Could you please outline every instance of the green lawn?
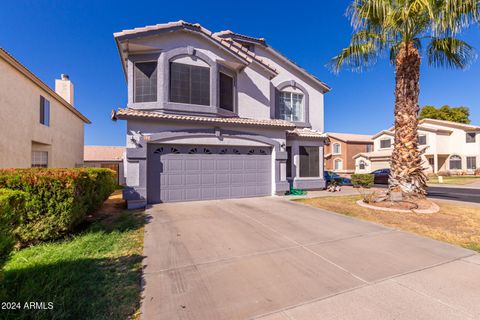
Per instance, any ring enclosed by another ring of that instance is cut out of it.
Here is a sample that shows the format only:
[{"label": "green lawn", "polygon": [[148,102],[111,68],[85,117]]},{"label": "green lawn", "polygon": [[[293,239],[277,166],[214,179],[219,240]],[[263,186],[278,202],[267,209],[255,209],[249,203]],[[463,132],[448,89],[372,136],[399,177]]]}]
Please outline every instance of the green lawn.
[{"label": "green lawn", "polygon": [[[0,310],[0,319],[125,319],[138,313],[140,292],[141,264],[143,248],[143,213],[139,211],[129,211],[125,210],[117,192],[116,196],[111,197],[85,230],[66,240],[33,246],[15,253],[5,267],[1,289],[7,296],[0,301],[20,302],[23,310],[17,311]],[[53,310],[24,310],[24,302],[53,302]]]},{"label": "green lawn", "polygon": [[[476,182],[480,182],[480,176],[464,175],[466,176],[449,176],[443,177],[443,184],[464,185]],[[430,177],[428,183],[431,184],[439,184],[438,179],[437,177]]]}]

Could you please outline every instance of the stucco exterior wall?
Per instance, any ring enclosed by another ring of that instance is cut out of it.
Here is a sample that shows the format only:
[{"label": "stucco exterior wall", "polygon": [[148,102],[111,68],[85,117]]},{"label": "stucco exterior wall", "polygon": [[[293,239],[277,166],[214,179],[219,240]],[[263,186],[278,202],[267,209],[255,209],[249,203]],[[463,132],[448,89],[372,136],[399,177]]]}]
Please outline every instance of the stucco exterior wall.
[{"label": "stucco exterior wall", "polygon": [[[0,60],[0,167],[30,167],[32,159],[32,146],[38,150],[43,149],[49,151],[48,159],[49,167],[74,167],[83,164],[84,126],[84,122],[49,94],[2,59]],[[40,96],[43,96],[50,101],[50,127],[40,124]]]},{"label": "stucco exterior wall", "polygon": [[[325,146],[325,155],[330,155],[325,161],[325,169],[331,171],[335,171],[334,161],[337,159],[342,160],[343,166],[341,170],[337,170],[337,172],[342,173],[354,173],[356,166],[355,159],[352,158],[357,154],[366,152],[368,143],[356,142],[346,142],[342,141],[330,136],[329,138],[331,142],[328,146]],[[333,144],[340,144],[340,154],[333,154]]]}]

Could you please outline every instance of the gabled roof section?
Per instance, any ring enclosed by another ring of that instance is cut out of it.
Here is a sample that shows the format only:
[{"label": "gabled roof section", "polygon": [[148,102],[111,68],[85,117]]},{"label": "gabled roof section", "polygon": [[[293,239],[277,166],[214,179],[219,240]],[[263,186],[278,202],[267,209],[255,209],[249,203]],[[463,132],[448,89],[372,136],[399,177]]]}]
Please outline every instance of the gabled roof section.
[{"label": "gabled roof section", "polygon": [[356,134],[342,133],[338,133],[328,132],[327,134],[328,136],[341,141],[346,142],[356,142],[373,143],[372,136],[370,135]]},{"label": "gabled roof section", "polygon": [[285,120],[273,119],[258,119],[234,117],[211,117],[191,116],[185,115],[167,114],[155,111],[144,111],[126,108],[124,109],[112,110],[112,120],[135,119],[150,119],[158,121],[169,121],[192,122],[214,124],[240,125],[253,126],[274,127],[279,128],[292,129],[296,128],[294,124]]},{"label": "gabled roof section", "polygon": [[480,131],[480,126],[478,126],[449,121],[443,120],[433,119],[427,118],[419,121],[419,124],[427,124],[443,126],[454,128],[462,129],[466,131]]},{"label": "gabled roof section", "polygon": [[[220,46],[225,50],[248,63],[255,63],[259,65],[274,76],[278,74],[275,68],[271,66],[262,59],[244,47],[237,43],[233,43],[218,36],[209,30],[203,27],[199,23],[194,24],[182,20],[174,22],[170,22],[162,24],[152,25],[123,31],[114,33],[114,37],[118,47],[121,42],[133,39],[151,36],[172,31],[183,30],[195,32],[205,37],[209,40]],[[122,54],[121,50],[118,51]]]},{"label": "gabled roof section", "polygon": [[227,39],[232,42],[237,43],[235,40],[244,41],[259,44],[263,46],[270,52],[274,55],[279,58],[290,66],[297,70],[305,76],[322,87],[323,91],[326,92],[330,91],[332,89],[328,85],[313,75],[293,61],[289,59],[285,56],[267,44],[265,38],[256,38],[236,33],[230,30],[226,30],[215,33],[215,35],[222,38]]},{"label": "gabled roof section", "polygon": [[372,139],[372,140],[377,138],[381,136],[382,135],[387,135],[394,136],[394,132],[390,129],[388,130],[383,130],[379,132],[370,138]]},{"label": "gabled roof section", "polygon": [[46,84],[41,80],[37,76],[21,63],[11,55],[4,49],[0,47],[0,58],[7,62],[11,66],[21,73],[39,87],[45,91],[61,104],[64,106],[78,117],[85,123],[90,124],[90,120],[86,118],[83,114],[65,100]]},{"label": "gabled roof section", "polygon": [[287,131],[287,136],[290,136],[302,138],[306,138],[319,139],[324,140],[328,138],[326,134],[310,128],[296,128],[293,130]]}]

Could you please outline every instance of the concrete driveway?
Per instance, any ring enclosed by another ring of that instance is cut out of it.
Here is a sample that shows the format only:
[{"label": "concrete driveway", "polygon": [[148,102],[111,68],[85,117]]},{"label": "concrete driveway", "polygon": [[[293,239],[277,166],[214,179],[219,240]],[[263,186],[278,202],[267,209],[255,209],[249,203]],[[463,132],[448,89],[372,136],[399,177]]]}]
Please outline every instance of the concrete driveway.
[{"label": "concrete driveway", "polygon": [[147,225],[145,235],[144,286],[142,306],[143,319],[260,319],[264,320],[357,319],[480,319],[480,256],[468,250],[299,204],[277,197],[263,198],[166,204],[157,205],[149,209],[150,221]]}]

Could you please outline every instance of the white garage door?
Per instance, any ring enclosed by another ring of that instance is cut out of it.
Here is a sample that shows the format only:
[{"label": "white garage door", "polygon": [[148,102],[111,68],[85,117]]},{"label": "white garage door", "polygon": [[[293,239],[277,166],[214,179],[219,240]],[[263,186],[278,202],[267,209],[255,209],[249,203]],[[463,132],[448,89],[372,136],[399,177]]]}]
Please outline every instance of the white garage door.
[{"label": "white garage door", "polygon": [[149,203],[202,200],[265,196],[271,195],[271,148],[265,147],[199,146],[176,145],[149,146],[148,170],[147,174],[148,198]]}]

